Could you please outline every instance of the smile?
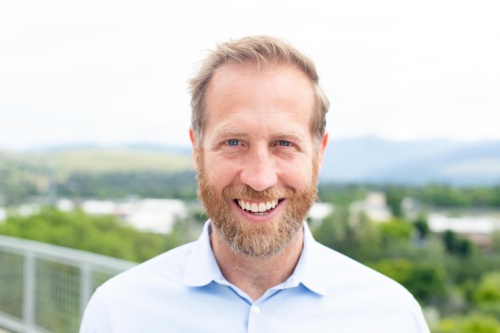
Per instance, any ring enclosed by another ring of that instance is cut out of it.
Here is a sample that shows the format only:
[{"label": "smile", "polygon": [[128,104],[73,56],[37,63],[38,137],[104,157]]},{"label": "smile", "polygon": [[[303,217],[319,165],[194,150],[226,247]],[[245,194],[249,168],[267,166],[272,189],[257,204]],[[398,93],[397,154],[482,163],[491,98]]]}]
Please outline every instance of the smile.
[{"label": "smile", "polygon": [[263,215],[268,213],[272,211],[279,203],[282,199],[277,200],[273,200],[265,202],[257,202],[249,201],[241,199],[236,199],[235,201],[241,209],[258,215]]}]

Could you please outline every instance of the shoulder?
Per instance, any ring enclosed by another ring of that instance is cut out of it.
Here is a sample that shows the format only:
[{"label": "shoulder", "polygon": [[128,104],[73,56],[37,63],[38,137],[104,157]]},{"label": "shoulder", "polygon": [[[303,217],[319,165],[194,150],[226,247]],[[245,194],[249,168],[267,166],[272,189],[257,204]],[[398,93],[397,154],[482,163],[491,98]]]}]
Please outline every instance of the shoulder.
[{"label": "shoulder", "polygon": [[124,286],[137,283],[143,284],[147,281],[153,279],[166,279],[174,282],[182,279],[187,259],[192,252],[195,243],[193,242],[181,246],[168,251],[136,266],[110,279],[102,285],[99,289],[104,290],[117,288],[121,290]]},{"label": "shoulder", "polygon": [[368,326],[374,331],[379,332],[429,332],[419,304],[411,294],[401,285],[395,281],[356,261],[342,254],[320,244],[316,242],[318,259],[322,261],[325,275],[326,297],[323,298],[325,308],[332,313],[338,314],[348,319],[349,325],[353,331],[365,331]]},{"label": "shoulder", "polygon": [[390,306],[399,306],[402,304],[413,304],[415,301],[412,295],[401,285],[395,281],[368,267],[342,254],[319,243],[316,243],[317,249],[324,266],[326,283],[327,289],[338,295],[348,295],[358,303],[377,304],[381,302]]},{"label": "shoulder", "polygon": [[194,246],[192,242],[164,253],[132,268],[108,280],[97,289],[90,300],[85,311],[80,332],[121,332],[127,330],[121,326],[131,325],[131,318],[148,318],[153,315],[152,305],[159,304],[165,299],[173,299],[183,287],[181,282],[184,275],[186,262]]}]

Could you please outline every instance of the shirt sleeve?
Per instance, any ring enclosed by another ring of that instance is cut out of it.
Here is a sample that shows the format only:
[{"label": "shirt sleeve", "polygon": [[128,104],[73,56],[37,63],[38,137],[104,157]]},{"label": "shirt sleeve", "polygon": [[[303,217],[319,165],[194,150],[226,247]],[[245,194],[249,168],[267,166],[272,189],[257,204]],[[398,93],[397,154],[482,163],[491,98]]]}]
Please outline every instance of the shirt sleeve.
[{"label": "shirt sleeve", "polygon": [[99,290],[97,290],[92,297],[87,306],[84,313],[79,333],[107,333],[112,332],[106,328],[106,317],[104,314],[104,310],[99,297]]},{"label": "shirt sleeve", "polygon": [[411,317],[409,321],[410,326],[411,326],[408,331],[408,332],[419,333],[430,333],[430,331],[425,319],[419,303],[413,298],[412,301],[413,302],[411,312]]}]

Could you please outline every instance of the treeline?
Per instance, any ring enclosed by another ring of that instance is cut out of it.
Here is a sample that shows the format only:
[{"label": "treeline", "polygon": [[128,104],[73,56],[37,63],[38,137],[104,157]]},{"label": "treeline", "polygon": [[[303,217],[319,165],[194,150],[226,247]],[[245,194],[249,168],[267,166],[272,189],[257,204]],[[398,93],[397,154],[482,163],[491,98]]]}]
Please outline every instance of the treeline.
[{"label": "treeline", "polygon": [[500,185],[484,186],[479,187],[469,186],[454,186],[447,184],[429,184],[417,186],[390,184],[353,184],[331,183],[320,183],[319,190],[319,196],[322,201],[346,204],[355,200],[363,199],[366,194],[371,191],[379,191],[385,193],[388,203],[394,214],[399,216],[401,212],[400,202],[405,198],[412,198],[427,206],[443,208],[500,208]]},{"label": "treeline", "polygon": [[169,172],[149,171],[130,171],[128,172],[88,173],[79,172],[71,175],[66,179],[58,183],[58,195],[67,197],[78,198],[121,198],[130,195],[136,195],[142,197],[192,199],[196,199],[196,176],[194,171]]},{"label": "treeline", "polygon": [[0,171],[0,205],[10,206],[33,201],[41,201],[47,203],[55,196],[78,199],[85,198],[121,198],[132,195],[143,197],[190,199],[196,199],[196,176],[194,171],[188,170],[175,172],[149,171],[144,170],[95,173],[97,172],[77,172],[70,174],[63,179],[51,180],[46,175],[42,176],[40,170],[22,170],[17,168],[8,168],[4,166]]},{"label": "treeline", "polygon": [[195,181],[191,158],[187,155],[174,152],[157,152],[124,148],[110,149],[88,148],[43,152],[10,152],[0,151],[0,206],[10,206],[28,202],[51,202],[56,196],[58,192],[62,195],[77,197],[118,197],[130,195],[164,197],[193,198],[195,194]]}]

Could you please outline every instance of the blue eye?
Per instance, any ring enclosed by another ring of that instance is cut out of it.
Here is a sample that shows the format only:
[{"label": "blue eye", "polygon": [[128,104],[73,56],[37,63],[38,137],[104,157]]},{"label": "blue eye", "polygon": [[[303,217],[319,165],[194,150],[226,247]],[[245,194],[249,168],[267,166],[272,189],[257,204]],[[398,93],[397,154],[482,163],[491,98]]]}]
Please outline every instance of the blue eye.
[{"label": "blue eye", "polygon": [[227,144],[230,146],[237,146],[239,144],[239,140],[235,139],[231,139],[227,141]]},{"label": "blue eye", "polygon": [[279,140],[278,143],[279,146],[291,146],[291,143],[289,141],[283,140]]}]

